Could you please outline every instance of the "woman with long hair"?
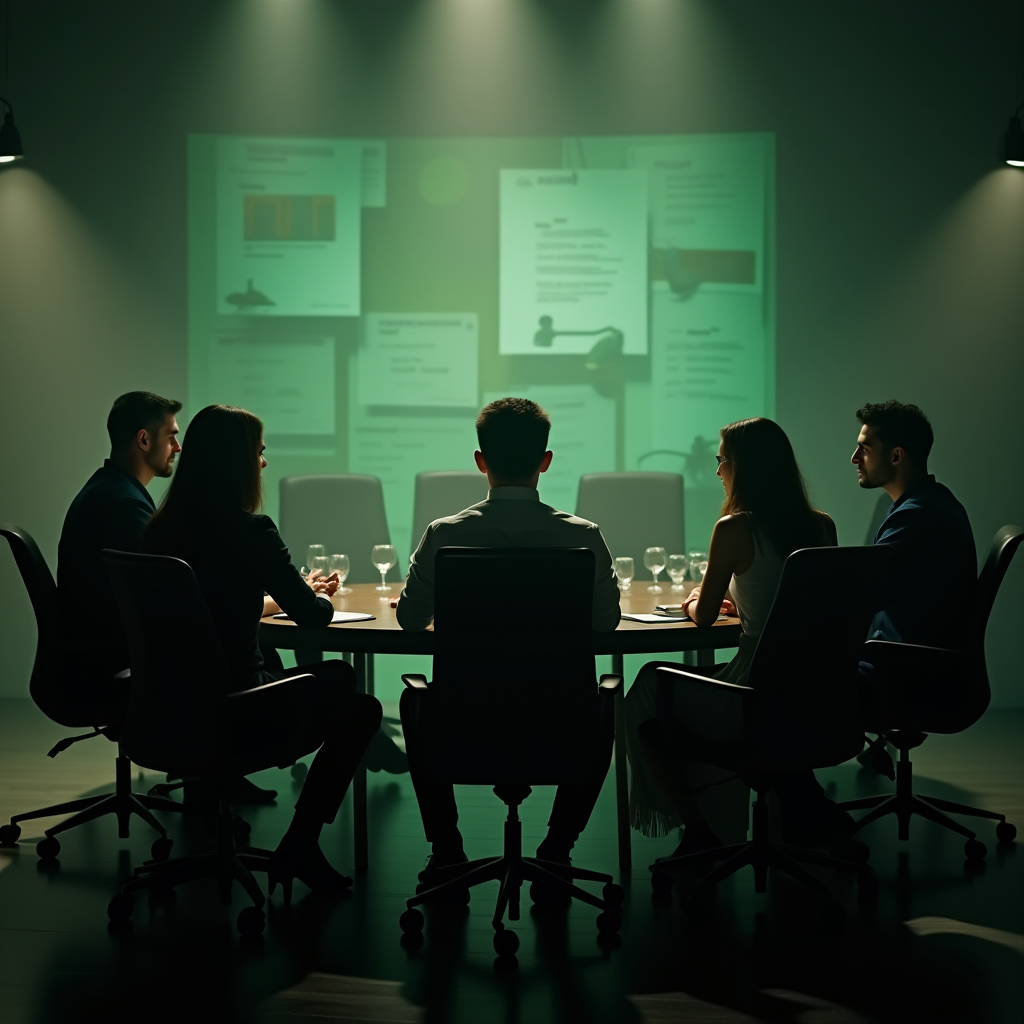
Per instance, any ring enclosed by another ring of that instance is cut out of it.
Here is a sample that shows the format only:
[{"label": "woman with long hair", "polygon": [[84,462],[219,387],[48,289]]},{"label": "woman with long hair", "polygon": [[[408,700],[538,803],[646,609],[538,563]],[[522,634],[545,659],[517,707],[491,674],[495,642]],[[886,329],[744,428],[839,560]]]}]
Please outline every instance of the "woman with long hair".
[{"label": "woman with long hair", "polygon": [[[303,708],[283,699],[274,687],[245,702],[245,719],[225,721],[227,741],[241,748],[268,749],[283,740],[296,714],[309,724],[308,749],[317,751],[303,785],[290,826],[272,856],[269,873],[271,893],[280,880],[288,890],[294,877],[313,889],[338,892],[351,886],[351,880],[334,870],[318,845],[322,826],[333,821],[348,786],[381,721],[381,706],[374,697],[355,693],[355,672],[346,662],[331,660],[286,671],[266,668],[258,643],[259,619],[283,609],[298,626],[313,628],[328,625],[334,612],[329,597],[338,586],[337,577],[304,579],[291,563],[286,547],[271,518],[258,513],[262,503],[262,471],[265,467],[262,421],[244,409],[211,405],[198,412],[188,427],[171,486],[143,534],[146,552],[177,557],[190,564],[206,600],[223,647],[229,671],[224,694],[251,689],[288,676],[312,673],[314,683],[303,692]],[[232,703],[225,703],[225,714],[237,714]]]},{"label": "woman with long hair", "polygon": [[[828,515],[812,507],[787,434],[774,421],[757,416],[721,427],[717,471],[726,496],[710,542],[707,571],[701,584],[686,599],[682,610],[699,626],[711,625],[722,612],[739,616],[743,630],[737,654],[730,662],[707,670],[717,678],[735,684],[745,684],[757,643],[772,606],[786,557],[798,548],[836,545],[836,528]],[[636,732],[641,724],[655,717],[656,669],[667,662],[652,662],[643,667],[626,696],[627,748],[632,770],[630,800],[632,825],[648,836],[668,835],[675,826],[686,825],[679,853],[746,839],[749,790],[738,778],[707,764],[688,761],[684,779],[669,778],[652,763]],[[742,721],[715,721],[715,732],[722,740],[741,738]],[[682,726],[693,711],[686,706],[687,694],[675,693],[672,715]]]}]

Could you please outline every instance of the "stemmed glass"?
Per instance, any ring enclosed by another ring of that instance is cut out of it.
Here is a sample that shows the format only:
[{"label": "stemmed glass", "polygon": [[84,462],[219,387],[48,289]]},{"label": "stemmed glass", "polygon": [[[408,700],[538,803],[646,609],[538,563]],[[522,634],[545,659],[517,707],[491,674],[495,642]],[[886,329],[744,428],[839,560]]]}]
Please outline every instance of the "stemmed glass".
[{"label": "stemmed glass", "polygon": [[673,554],[668,557],[667,567],[668,573],[673,582],[671,589],[673,591],[682,591],[684,588],[683,583],[687,570],[688,564],[688,560],[686,556],[681,554]]},{"label": "stemmed glass", "polygon": [[374,588],[378,591],[385,592],[392,590],[386,583],[385,579],[387,571],[397,562],[397,554],[394,546],[387,543],[373,546],[371,560],[381,574],[381,586]]},{"label": "stemmed glass", "polygon": [[701,582],[702,582],[707,571],[708,567],[708,560],[704,559],[699,562],[698,568],[700,575]]},{"label": "stemmed glass", "polygon": [[620,588],[623,593],[627,592],[630,588],[631,583],[634,577],[634,559],[631,557],[616,557],[614,560],[614,570],[619,582]]},{"label": "stemmed glass", "polygon": [[667,559],[666,549],[662,547],[649,547],[645,550],[644,559],[644,564],[653,574],[654,580],[653,584],[646,589],[650,593],[660,593],[664,591],[658,584],[658,576],[664,569],[666,565]]},{"label": "stemmed glass", "polygon": [[314,567],[313,563],[316,558],[326,556],[325,547],[321,544],[310,544],[307,549],[307,556],[305,564],[300,571],[303,576],[308,576]]},{"label": "stemmed glass", "polygon": [[350,562],[349,557],[345,554],[334,554],[329,557],[329,562],[328,567],[331,574],[337,574],[339,581],[339,587],[336,594],[346,594],[352,592],[351,588],[346,588],[342,585],[346,579],[350,571]]},{"label": "stemmed glass", "polygon": [[700,562],[706,560],[708,557],[707,553],[696,550],[688,552],[688,564],[690,579],[693,581],[698,581],[699,566]]},{"label": "stemmed glass", "polygon": [[324,554],[313,558],[310,563],[310,572],[319,570],[320,574],[316,580],[325,580],[329,574],[329,560]]}]

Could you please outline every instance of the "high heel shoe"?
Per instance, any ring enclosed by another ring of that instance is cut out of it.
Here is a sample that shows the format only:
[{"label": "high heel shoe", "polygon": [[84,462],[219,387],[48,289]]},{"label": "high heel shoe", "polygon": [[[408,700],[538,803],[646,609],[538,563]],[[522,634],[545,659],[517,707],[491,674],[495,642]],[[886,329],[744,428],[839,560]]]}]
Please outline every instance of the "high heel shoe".
[{"label": "high heel shoe", "polygon": [[277,885],[281,883],[285,900],[290,902],[293,880],[297,879],[313,891],[321,894],[338,896],[347,893],[353,884],[353,879],[338,872],[330,864],[318,845],[314,844],[311,848],[283,841],[272,854],[268,868],[268,888],[271,895],[275,892]]}]

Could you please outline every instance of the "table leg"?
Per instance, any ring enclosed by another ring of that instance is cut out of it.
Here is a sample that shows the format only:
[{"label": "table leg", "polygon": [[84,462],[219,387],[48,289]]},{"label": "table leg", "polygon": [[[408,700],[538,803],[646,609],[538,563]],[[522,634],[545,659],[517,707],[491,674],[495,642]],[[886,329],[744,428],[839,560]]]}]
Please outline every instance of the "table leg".
[{"label": "table leg", "polygon": [[624,701],[625,683],[622,654],[612,654],[612,673],[623,677],[623,682],[616,693],[615,702],[615,782],[619,865],[621,871],[630,871],[632,866],[628,789],[628,772],[625,739],[625,716]]},{"label": "table leg", "polygon": [[[365,870],[368,866],[367,774],[365,763],[360,763],[352,780],[354,865],[356,870]],[[372,655],[357,653],[352,656],[356,675],[356,692],[365,693],[369,684],[372,693]]]},{"label": "table leg", "polygon": [[697,658],[696,662],[697,666],[703,667],[714,666],[716,651],[713,649],[702,649],[697,651]]}]

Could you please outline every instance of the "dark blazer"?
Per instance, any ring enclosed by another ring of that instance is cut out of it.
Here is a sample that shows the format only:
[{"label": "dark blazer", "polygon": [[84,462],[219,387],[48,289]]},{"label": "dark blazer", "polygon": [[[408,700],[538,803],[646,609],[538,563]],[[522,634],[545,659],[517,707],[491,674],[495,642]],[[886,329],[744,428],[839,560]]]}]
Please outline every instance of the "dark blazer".
[{"label": "dark blazer", "polygon": [[944,647],[948,646],[948,624],[952,580],[959,595],[968,594],[976,581],[978,569],[975,542],[966,510],[949,489],[929,475],[926,481],[904,493],[892,506],[877,532],[873,543],[891,545],[894,554],[879,611],[874,618],[869,635],[871,639]]},{"label": "dark blazer", "polygon": [[109,579],[98,554],[104,548],[138,552],[142,550],[144,528],[155,508],[152,497],[139,480],[106,459],[103,466],[93,474],[74,499],[66,515],[58,547],[57,584],[64,615],[62,634],[68,651],[75,654],[77,664],[89,675],[111,675],[129,666],[127,646]]},{"label": "dark blazer", "polygon": [[[299,627],[316,628],[329,624],[334,610],[329,598],[317,596],[290,561],[288,550],[270,516],[237,511],[215,514],[201,508],[171,524],[158,518],[146,531],[144,541],[145,552],[179,557],[192,567],[210,609],[229,664],[232,691],[250,688],[267,681],[263,674],[263,657],[258,646],[258,630],[265,592],[269,594]],[[168,625],[168,641],[173,639],[173,624]]]}]

